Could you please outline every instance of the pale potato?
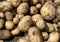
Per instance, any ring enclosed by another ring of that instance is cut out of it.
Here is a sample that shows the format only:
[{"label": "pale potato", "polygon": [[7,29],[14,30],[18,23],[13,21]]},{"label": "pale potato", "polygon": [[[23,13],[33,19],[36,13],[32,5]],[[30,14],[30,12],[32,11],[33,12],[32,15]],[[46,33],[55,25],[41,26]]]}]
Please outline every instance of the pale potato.
[{"label": "pale potato", "polygon": [[2,12],[0,12],[0,18],[4,18],[4,13]]}]

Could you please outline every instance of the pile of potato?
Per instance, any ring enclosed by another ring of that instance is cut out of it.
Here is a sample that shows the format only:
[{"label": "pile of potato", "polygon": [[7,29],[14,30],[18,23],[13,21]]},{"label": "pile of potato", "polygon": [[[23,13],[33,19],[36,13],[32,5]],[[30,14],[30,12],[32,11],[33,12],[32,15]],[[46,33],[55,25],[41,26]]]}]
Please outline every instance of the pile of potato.
[{"label": "pile of potato", "polygon": [[60,42],[60,0],[0,0],[0,42]]}]

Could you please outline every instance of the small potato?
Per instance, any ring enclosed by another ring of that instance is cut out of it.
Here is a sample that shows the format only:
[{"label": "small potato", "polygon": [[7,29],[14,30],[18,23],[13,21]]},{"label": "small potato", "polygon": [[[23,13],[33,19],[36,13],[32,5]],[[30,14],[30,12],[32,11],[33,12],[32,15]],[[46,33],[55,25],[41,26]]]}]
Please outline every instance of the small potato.
[{"label": "small potato", "polygon": [[36,27],[32,27],[28,30],[28,34],[30,38],[31,42],[43,42],[41,33],[40,32],[38,28]]},{"label": "small potato", "polygon": [[16,24],[20,23],[19,22],[19,18],[15,17],[13,19],[13,23]]},{"label": "small potato", "polygon": [[53,24],[46,22],[47,27],[46,30],[48,32],[53,32],[55,29],[53,25]]},{"label": "small potato", "polygon": [[12,8],[12,4],[10,2],[6,1],[2,1],[1,3],[0,1],[0,11],[4,12],[7,11],[11,10]]},{"label": "small potato", "polygon": [[43,35],[44,40],[47,40],[49,36],[47,32],[42,32],[42,37]]},{"label": "small potato", "polygon": [[21,2],[21,0],[6,0],[10,2],[11,2],[14,7],[20,6],[19,5]]},{"label": "small potato", "polygon": [[31,6],[30,9],[30,14],[33,15],[37,14],[38,13],[38,9],[34,6]]},{"label": "small potato", "polygon": [[36,4],[36,8],[39,9],[40,9],[42,5],[40,4]]},{"label": "small potato", "polygon": [[45,20],[52,20],[55,16],[55,10],[56,12],[54,5],[53,7],[53,3],[51,1],[47,1],[43,6],[40,11],[42,16]]},{"label": "small potato", "polygon": [[7,19],[9,21],[13,19],[13,16],[11,12],[5,12],[6,21]]},{"label": "small potato", "polygon": [[2,12],[0,12],[0,18],[4,18],[4,13]]},{"label": "small potato", "polygon": [[22,2],[29,2],[29,0],[22,0]]},{"label": "small potato", "polygon": [[37,4],[39,0],[30,0],[30,4],[32,5],[36,5]]},{"label": "small potato", "polygon": [[2,40],[0,40],[0,42],[5,42]]},{"label": "small potato", "polygon": [[6,29],[9,30],[13,29],[14,25],[15,24],[11,21],[6,21],[5,26]]},{"label": "small potato", "polygon": [[4,20],[2,19],[0,19],[0,29],[2,29],[4,25]]},{"label": "small potato", "polygon": [[7,30],[0,30],[0,39],[7,39],[11,37],[11,35],[9,31]]},{"label": "small potato", "polygon": [[32,22],[32,20],[31,16],[27,15],[23,17],[20,21],[18,25],[18,28],[22,31],[26,32],[30,27]]},{"label": "small potato", "polygon": [[22,3],[18,6],[17,11],[18,14],[25,14],[29,11],[29,7],[28,3],[24,3],[26,2]]},{"label": "small potato", "polygon": [[59,33],[57,32],[53,32],[49,34],[49,38],[47,42],[58,42],[59,40]]},{"label": "small potato", "polygon": [[12,30],[11,33],[13,35],[18,35],[20,32],[21,31],[17,28],[16,28]]}]

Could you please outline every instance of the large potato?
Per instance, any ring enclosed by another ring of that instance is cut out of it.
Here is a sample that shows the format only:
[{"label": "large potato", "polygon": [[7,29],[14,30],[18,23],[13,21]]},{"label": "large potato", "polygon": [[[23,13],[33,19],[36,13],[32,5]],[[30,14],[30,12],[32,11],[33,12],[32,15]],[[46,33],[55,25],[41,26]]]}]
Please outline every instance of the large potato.
[{"label": "large potato", "polygon": [[42,7],[40,11],[42,16],[45,20],[52,20],[55,16],[55,7],[54,7],[52,2],[51,1],[47,1]]},{"label": "large potato", "polygon": [[37,27],[31,27],[28,32],[28,34],[30,38],[31,42],[42,42],[43,40],[42,41],[42,36],[40,32]]},{"label": "large potato", "polygon": [[59,33],[57,32],[54,32],[50,33],[49,37],[48,42],[58,42],[59,40]]},{"label": "large potato", "polygon": [[26,31],[30,28],[32,21],[32,20],[31,16],[27,16],[29,15],[25,16],[20,20],[20,21],[18,25],[18,27],[20,30],[25,32]]}]

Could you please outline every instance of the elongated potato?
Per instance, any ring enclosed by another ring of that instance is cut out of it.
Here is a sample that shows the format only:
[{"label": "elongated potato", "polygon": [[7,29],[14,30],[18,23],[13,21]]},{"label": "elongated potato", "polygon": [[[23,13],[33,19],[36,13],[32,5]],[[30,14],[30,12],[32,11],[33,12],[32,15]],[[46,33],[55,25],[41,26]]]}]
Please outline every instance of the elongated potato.
[{"label": "elongated potato", "polygon": [[42,7],[40,11],[42,16],[45,20],[52,20],[55,16],[55,10],[56,12],[54,5],[53,7],[53,3],[51,1],[47,1]]},{"label": "elongated potato", "polygon": [[7,30],[0,30],[0,39],[6,39],[10,38],[11,35],[9,31]]},{"label": "elongated potato", "polygon": [[40,32],[37,27],[32,27],[28,30],[28,34],[30,38],[31,42],[43,42],[41,33]]},{"label": "elongated potato", "polygon": [[27,15],[23,17],[20,21],[18,25],[18,28],[22,31],[26,32],[30,27],[32,22],[32,20],[31,16],[30,16]]},{"label": "elongated potato", "polygon": [[4,13],[2,12],[0,12],[0,18],[4,18]]},{"label": "elongated potato", "polygon": [[47,42],[58,42],[59,40],[59,33],[57,32],[52,32],[51,34],[50,32],[49,38]]}]

